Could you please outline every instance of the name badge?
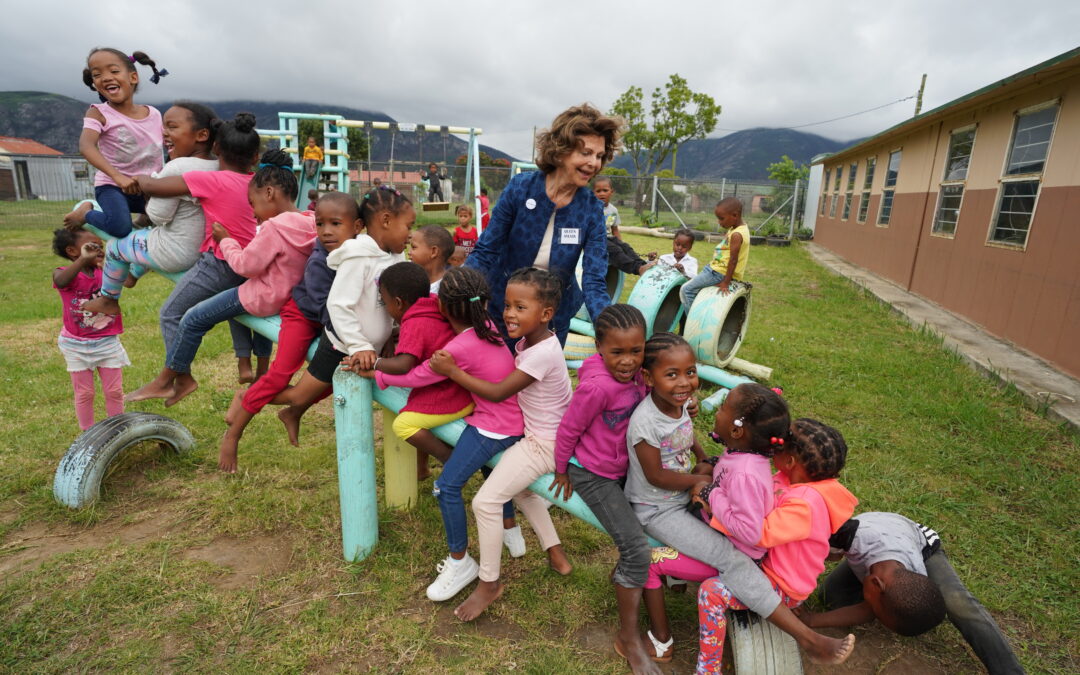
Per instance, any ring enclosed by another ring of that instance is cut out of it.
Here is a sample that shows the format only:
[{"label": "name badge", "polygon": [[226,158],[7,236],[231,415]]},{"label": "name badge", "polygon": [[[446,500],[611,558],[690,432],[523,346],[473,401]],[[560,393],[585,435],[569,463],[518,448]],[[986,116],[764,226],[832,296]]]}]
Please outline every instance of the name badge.
[{"label": "name badge", "polygon": [[560,244],[567,245],[576,245],[580,243],[580,228],[560,228]]}]

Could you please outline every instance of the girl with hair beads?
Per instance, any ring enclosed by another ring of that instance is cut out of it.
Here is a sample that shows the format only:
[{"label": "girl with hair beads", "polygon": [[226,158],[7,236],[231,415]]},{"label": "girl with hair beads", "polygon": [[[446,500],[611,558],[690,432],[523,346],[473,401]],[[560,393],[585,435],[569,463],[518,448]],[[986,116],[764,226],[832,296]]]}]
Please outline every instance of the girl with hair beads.
[{"label": "girl with hair beads", "polygon": [[[130,277],[133,282],[151,267],[165,273],[184,272],[197,261],[205,230],[204,212],[198,201],[189,195],[181,197],[151,197],[146,204],[146,213],[155,227],[134,230],[127,236],[109,241],[105,248],[105,261],[101,294],[87,305],[88,311],[116,314],[120,312],[119,300],[123,286]],[[189,171],[216,171],[220,165],[211,155],[216,127],[221,124],[212,109],[191,101],[176,101],[163,116],[164,144],[171,160],[154,177],[180,176]]]},{"label": "girl with hair beads", "polygon": [[[219,159],[219,171],[192,171],[183,175],[158,178],[138,175],[137,179],[144,194],[153,197],[175,197],[190,196],[198,199],[205,213],[205,223],[221,223],[232,239],[243,248],[255,237],[256,218],[248,199],[248,190],[252,177],[251,168],[258,161],[259,135],[255,132],[256,118],[250,113],[240,112],[233,120],[216,125],[214,153]],[[201,254],[197,261],[177,283],[159,311],[160,323],[167,359],[181,320],[190,308],[222,291],[239,286],[246,278],[234,272],[225,259],[210,227],[206,227],[199,250]],[[172,379],[159,374],[154,380],[126,396],[125,400],[129,402],[155,398],[169,398],[174,395]],[[260,336],[255,342],[256,354],[268,358],[272,349],[272,342]],[[238,333],[233,333],[234,349],[240,351],[245,345],[237,343]]]},{"label": "girl with hair beads", "polygon": [[156,380],[169,382],[174,394],[164,402],[166,406],[174,405],[194,391],[198,386],[189,369],[204,335],[218,323],[245,313],[260,317],[271,316],[279,311],[300,279],[315,239],[314,214],[298,211],[295,206],[298,188],[290,157],[280,149],[264,153],[259,170],[251,180],[247,195],[262,226],[246,248],[242,247],[220,223],[213,223],[213,234],[231,270],[248,278],[243,284],[220,292],[194,306],[185,313],[167,354],[166,365]]},{"label": "girl with hair beads", "polygon": [[357,203],[346,193],[330,192],[318,200],[314,213],[317,238],[304,268],[304,275],[280,310],[281,325],[276,355],[268,371],[245,391],[237,391],[225,418],[228,427],[219,445],[219,469],[228,472],[236,471],[238,445],[246,427],[254,417],[279,394],[287,388],[292,377],[303,365],[312,341],[330,324],[325,302],[335,274],[326,264],[327,255],[358,235],[362,227]]},{"label": "girl with hair beads", "polygon": [[123,331],[121,316],[90,313],[84,309],[85,302],[100,290],[101,282],[100,266],[103,256],[102,240],[86,230],[72,231],[60,228],[54,232],[52,247],[56,254],[73,262],[68,266],[55,268],[52,275],[54,288],[58,290],[61,299],[63,326],[58,339],[58,346],[65,359],[74,390],[75,410],[80,429],[85,430],[94,425],[95,368],[101,380],[107,417],[124,412],[121,368],[131,364],[118,337]]},{"label": "girl with hair beads", "polygon": [[[835,429],[811,419],[797,419],[774,444],[776,506],[763,520],[757,536],[758,542],[767,552],[760,565],[787,607],[799,606],[813,591],[829,551],[829,537],[851,517],[858,500],[835,479],[845,464],[847,448],[842,436]],[[646,592],[653,635],[671,643],[659,576],[665,574],[692,581],[703,581],[699,590],[699,673],[720,672],[726,626],[725,610],[745,608],[717,575],[717,569],[669,550],[650,569],[650,583]],[[713,526],[727,533],[714,512]]]},{"label": "girl with hair beads", "polygon": [[841,663],[851,654],[855,636],[839,640],[815,633],[799,620],[780,600],[768,579],[750,559],[686,508],[690,500],[689,490],[705,478],[691,473],[691,454],[701,461],[706,457],[693,433],[692,423],[684,407],[699,385],[693,350],[682,337],[671,333],[656,333],[646,342],[643,371],[651,392],[632,414],[626,438],[630,460],[625,493],[646,533],[679,552],[722,570],[722,581],[746,606],[793,636],[814,661]]},{"label": "girl with hair beads", "polygon": [[[438,499],[450,554],[438,566],[438,578],[426,588],[427,597],[436,602],[448,600],[476,578],[480,569],[468,552],[467,523],[462,491],[465,484],[477,470],[490,474],[485,462],[522,439],[523,417],[515,394],[497,402],[473,394],[474,410],[464,418],[467,426],[452,451],[447,447],[444,456],[437,457],[445,464],[433,487],[433,493]],[[443,278],[438,297],[439,308],[456,335],[443,349],[452,356],[458,367],[473,377],[492,382],[501,381],[515,370],[514,360],[487,314],[486,305],[490,295],[486,281],[478,271],[467,268],[451,268]],[[448,379],[433,370],[429,360],[403,375],[393,375],[378,370],[375,375],[377,386],[427,387]],[[525,542],[515,521],[512,502],[503,503],[503,543],[514,557],[525,555]]]},{"label": "girl with hair beads", "polygon": [[282,391],[270,403],[289,406],[278,413],[293,445],[298,445],[300,420],[308,408],[330,392],[334,372],[340,367],[361,371],[373,369],[377,356],[390,336],[393,323],[380,297],[378,281],[383,269],[406,259],[403,254],[417,215],[409,199],[396,189],[382,187],[365,193],[359,209],[366,232],[344,242],[327,256],[327,266],[336,273],[326,301],[330,325],[326,326],[317,349],[305,373],[297,384]]},{"label": "girl with hair beads", "polygon": [[157,171],[162,168],[162,116],[153,106],[135,104],[133,98],[140,82],[135,63],[150,66],[153,72],[151,80],[155,85],[168,71],[159,71],[154,61],[142,51],[136,51],[130,56],[116,49],[98,47],[89,52],[83,74],[83,83],[98,94],[101,103],[91,105],[84,117],[79,143],[80,154],[97,170],[94,181],[95,199],[102,210],[93,212],[91,202],[85,202],[64,217],[64,225],[69,229],[76,229],[87,223],[115,237],[125,237],[132,229],[131,214],[145,212],[145,201],[133,176]]},{"label": "girl with hair beads", "polygon": [[[617,304],[606,307],[600,314],[595,324],[597,354],[589,357],[578,370],[579,384],[558,430],[555,454],[555,479],[551,487],[567,501],[576,489],[619,549],[619,558],[611,577],[618,605],[620,626],[615,643],[616,652],[626,657],[633,670],[649,666],[647,650],[638,630],[638,612],[650,560],[649,543],[623,491],[628,462],[626,431],[632,413],[647,392],[641,370],[645,345],[646,322],[640,311],[631,305]],[[569,464],[571,456],[575,456],[580,464]]]},{"label": "girl with hair beads", "polygon": [[474,498],[472,505],[477,524],[480,554],[479,583],[469,598],[455,609],[455,616],[464,621],[474,620],[503,593],[504,585],[499,581],[502,529],[499,525],[505,502],[510,499],[524,512],[548,555],[550,568],[565,576],[572,571],[544,502],[526,488],[538,477],[554,470],[555,431],[571,399],[571,385],[558,337],[548,328],[561,298],[562,284],[557,276],[545,270],[525,267],[513,273],[506,282],[503,321],[509,337],[517,340],[514,370],[498,382],[491,382],[472,376],[457,366],[454,356],[444,350],[437,352],[430,361],[433,370],[448,377],[478,396],[494,402],[501,402],[516,394],[523,415],[525,438],[508,449]]}]

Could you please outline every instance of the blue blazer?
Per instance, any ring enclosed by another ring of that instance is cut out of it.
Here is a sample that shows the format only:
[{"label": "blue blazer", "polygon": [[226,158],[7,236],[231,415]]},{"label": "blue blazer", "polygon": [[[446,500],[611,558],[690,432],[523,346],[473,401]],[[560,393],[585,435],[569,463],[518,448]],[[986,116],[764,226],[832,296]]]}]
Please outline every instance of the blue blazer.
[{"label": "blue blazer", "polygon": [[[564,342],[571,319],[584,302],[593,321],[609,303],[605,282],[608,260],[602,204],[588,187],[579,188],[569,205],[557,210],[546,194],[544,172],[535,171],[515,175],[502,193],[494,209],[488,226],[482,233],[474,250],[467,258],[465,265],[480,270],[485,276],[493,293],[488,312],[505,335],[502,317],[507,279],[515,270],[532,265],[539,251],[551,213],[555,211],[555,223],[548,269],[563,281],[563,295],[553,319],[555,331]],[[575,273],[579,257],[583,259],[582,289],[578,284]]]}]

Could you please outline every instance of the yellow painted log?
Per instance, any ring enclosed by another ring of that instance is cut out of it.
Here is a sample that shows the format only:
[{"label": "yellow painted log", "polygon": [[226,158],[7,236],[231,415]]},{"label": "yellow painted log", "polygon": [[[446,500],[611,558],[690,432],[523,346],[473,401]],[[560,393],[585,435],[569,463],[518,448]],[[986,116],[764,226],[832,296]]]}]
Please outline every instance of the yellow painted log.
[{"label": "yellow painted log", "polygon": [[383,435],[382,439],[384,458],[384,484],[385,502],[388,507],[409,509],[417,503],[418,494],[417,485],[417,465],[415,448],[395,435],[392,428],[393,423],[397,415],[385,407],[381,409]]}]

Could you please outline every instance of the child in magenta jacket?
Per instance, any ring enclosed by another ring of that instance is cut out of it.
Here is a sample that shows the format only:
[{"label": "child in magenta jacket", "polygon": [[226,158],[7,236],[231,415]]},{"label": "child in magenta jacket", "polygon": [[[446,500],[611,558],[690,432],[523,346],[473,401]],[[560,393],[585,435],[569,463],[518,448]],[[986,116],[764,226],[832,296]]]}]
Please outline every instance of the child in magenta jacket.
[{"label": "child in magenta jacket", "polygon": [[[643,529],[623,491],[629,460],[626,435],[631,414],[647,393],[641,369],[646,341],[645,320],[640,311],[629,305],[615,304],[602,310],[594,324],[598,354],[587,358],[578,372],[579,383],[558,430],[555,449],[555,496],[562,492],[565,500],[576,490],[612,538],[619,551],[619,559],[612,576],[620,616],[620,628],[616,638],[616,649],[633,663],[644,658],[647,652],[638,630],[638,611],[650,561],[650,548]],[[572,455],[579,464],[569,464]]]}]

